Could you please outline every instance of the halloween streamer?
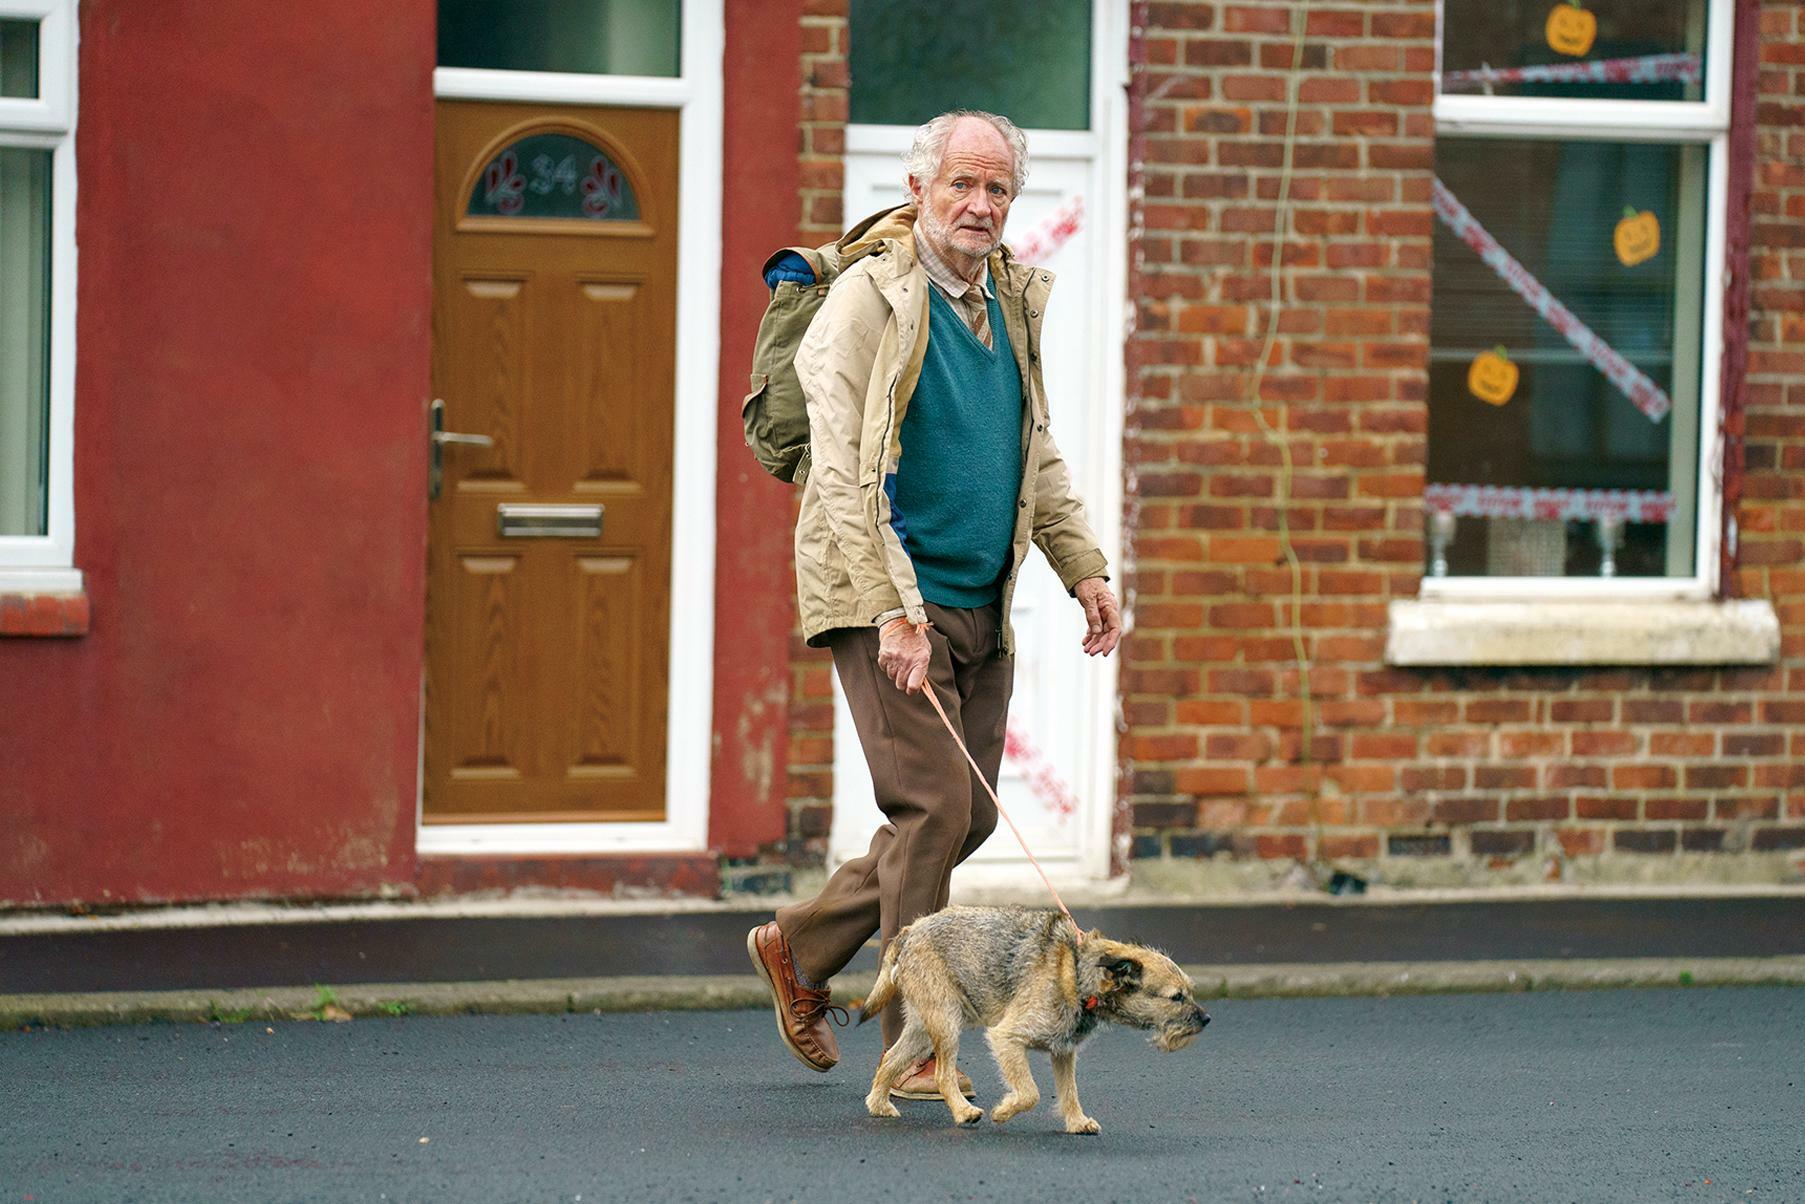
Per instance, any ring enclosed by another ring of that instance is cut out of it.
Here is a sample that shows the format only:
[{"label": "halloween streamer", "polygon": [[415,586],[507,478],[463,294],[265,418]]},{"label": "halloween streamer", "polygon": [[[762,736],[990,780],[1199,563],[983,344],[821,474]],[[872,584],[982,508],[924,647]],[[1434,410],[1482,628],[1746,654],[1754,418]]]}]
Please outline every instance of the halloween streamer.
[{"label": "halloween streamer", "polygon": [[1074,196],[1071,200],[1062,205],[1018,239],[1012,239],[1009,244],[1014,258],[1023,263],[1035,265],[1043,264],[1068,241],[1082,226],[1084,214],[1083,196]]},{"label": "halloween streamer", "polygon": [[1506,68],[1485,67],[1447,72],[1440,78],[1445,92],[1451,85],[1478,85],[1512,83],[1653,84],[1672,82],[1695,83],[1702,79],[1702,61],[1699,55],[1688,53],[1666,54],[1608,59],[1576,63],[1566,63]]},{"label": "halloween streamer", "polygon": [[1465,517],[1492,517],[1550,521],[1618,518],[1628,522],[1664,524],[1670,521],[1676,507],[1673,493],[1660,491],[1568,489],[1465,484],[1427,484],[1424,490],[1424,502],[1430,509]]},{"label": "halloween streamer", "polygon": [[1479,224],[1438,177],[1432,185],[1432,204],[1437,217],[1482,259],[1485,264],[1652,421],[1660,421],[1672,409],[1671,399],[1659,386],[1600,338],[1549,292],[1541,282],[1510,254]]},{"label": "halloween streamer", "polygon": [[1051,762],[1017,722],[1012,718],[1006,725],[1004,753],[1006,758],[1018,766],[1030,791],[1054,815],[1069,817],[1077,812],[1077,798]]}]

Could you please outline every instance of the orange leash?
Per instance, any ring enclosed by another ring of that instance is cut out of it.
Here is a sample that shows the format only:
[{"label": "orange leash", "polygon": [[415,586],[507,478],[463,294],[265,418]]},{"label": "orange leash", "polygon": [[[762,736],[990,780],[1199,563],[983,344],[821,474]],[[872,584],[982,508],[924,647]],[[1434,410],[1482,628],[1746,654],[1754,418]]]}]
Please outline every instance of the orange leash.
[{"label": "orange leash", "polygon": [[1047,874],[1029,848],[1019,829],[1004,809],[996,793],[975,761],[958,732],[951,723],[937,695],[931,679],[924,677],[922,684],[932,706],[997,808],[999,814],[1008,824],[1029,860],[1041,877],[1059,908],[1072,923],[1082,944],[1084,932],[1062,900]]}]

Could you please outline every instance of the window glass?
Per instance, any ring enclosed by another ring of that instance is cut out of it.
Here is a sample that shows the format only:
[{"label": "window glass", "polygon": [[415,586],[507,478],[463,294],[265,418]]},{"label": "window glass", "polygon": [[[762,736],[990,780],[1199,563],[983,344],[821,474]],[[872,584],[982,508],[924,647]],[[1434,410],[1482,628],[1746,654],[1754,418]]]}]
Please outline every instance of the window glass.
[{"label": "window glass", "polygon": [[39,46],[39,25],[36,21],[0,19],[0,98],[37,98],[39,94],[38,68]]},{"label": "window glass", "polygon": [[549,72],[670,77],[680,76],[680,3],[676,0],[440,0],[438,7],[438,62],[442,66]]},{"label": "window glass", "polygon": [[1443,41],[1441,91],[1446,94],[1697,101],[1703,98],[1707,0],[1585,0],[1583,7],[1568,0],[1444,0],[1441,29]]},{"label": "window glass", "polygon": [[850,121],[859,124],[919,125],[944,111],[962,108],[996,112],[1025,129],[1090,129],[1091,6],[1088,0],[939,0],[927,5],[914,0],[852,0],[850,16]]},{"label": "window glass", "polygon": [[625,174],[606,152],[568,133],[540,133],[522,138],[501,151],[485,167],[472,190],[467,212],[473,216],[572,219],[590,221],[636,221],[640,215],[637,197]]},{"label": "window glass", "polygon": [[40,536],[46,534],[48,394],[47,357],[49,298],[51,151],[0,147],[0,282],[0,421],[0,536]]},{"label": "window glass", "polygon": [[1431,575],[1576,576],[1687,576],[1693,572],[1701,360],[1706,148],[1696,144],[1442,137],[1437,142],[1428,455]]}]

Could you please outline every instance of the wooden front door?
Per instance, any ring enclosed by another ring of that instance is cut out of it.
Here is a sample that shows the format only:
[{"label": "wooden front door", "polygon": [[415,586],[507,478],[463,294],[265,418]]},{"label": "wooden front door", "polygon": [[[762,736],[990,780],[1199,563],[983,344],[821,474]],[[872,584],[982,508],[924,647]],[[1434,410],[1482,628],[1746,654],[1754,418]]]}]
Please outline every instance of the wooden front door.
[{"label": "wooden front door", "polygon": [[676,112],[443,101],[437,107],[433,385],[447,431],[488,438],[493,444],[439,441],[443,481],[430,505],[424,816],[426,824],[664,819],[672,505],[678,120]]}]

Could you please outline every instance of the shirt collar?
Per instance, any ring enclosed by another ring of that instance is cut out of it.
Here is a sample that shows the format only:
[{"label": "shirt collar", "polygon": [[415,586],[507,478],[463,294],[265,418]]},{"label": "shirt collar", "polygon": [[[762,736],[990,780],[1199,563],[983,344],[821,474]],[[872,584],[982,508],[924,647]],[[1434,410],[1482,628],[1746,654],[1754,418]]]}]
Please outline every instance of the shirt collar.
[{"label": "shirt collar", "polygon": [[[922,238],[917,230],[914,237],[916,254],[931,282],[950,298],[964,298],[972,285],[957,274],[947,262],[933,250],[926,239]],[[990,275],[986,259],[977,282],[987,299],[993,296],[990,286]]]}]

